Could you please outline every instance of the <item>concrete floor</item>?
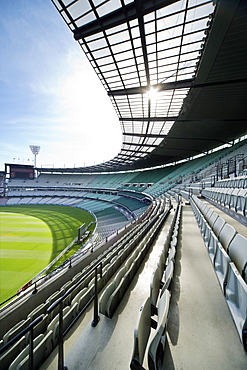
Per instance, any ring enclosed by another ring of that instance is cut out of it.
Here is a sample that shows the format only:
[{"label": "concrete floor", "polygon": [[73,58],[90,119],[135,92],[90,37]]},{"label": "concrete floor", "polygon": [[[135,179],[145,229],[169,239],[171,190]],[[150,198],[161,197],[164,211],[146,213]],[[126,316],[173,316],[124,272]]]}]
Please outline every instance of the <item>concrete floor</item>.
[{"label": "concrete floor", "polygon": [[[180,233],[176,258],[176,264],[172,288],[172,294],[167,332],[166,349],[162,369],[191,370],[213,370],[218,369],[231,370],[236,369],[243,370],[247,369],[247,357],[244,351],[226,303],[222,293],[195,220],[192,209],[189,205],[184,205],[183,209]],[[133,334],[139,309],[149,293],[151,277],[157,263],[161,244],[165,240],[169,219],[156,241],[154,247],[141,266],[130,287],[120,304],[112,319],[100,315],[100,321],[94,329],[91,325],[93,310],[92,305],[75,326],[65,339],[65,364],[69,370],[128,370],[131,359],[133,344]],[[57,370],[57,353],[56,349],[43,366],[42,370]],[[146,358],[143,365],[148,370]]]}]

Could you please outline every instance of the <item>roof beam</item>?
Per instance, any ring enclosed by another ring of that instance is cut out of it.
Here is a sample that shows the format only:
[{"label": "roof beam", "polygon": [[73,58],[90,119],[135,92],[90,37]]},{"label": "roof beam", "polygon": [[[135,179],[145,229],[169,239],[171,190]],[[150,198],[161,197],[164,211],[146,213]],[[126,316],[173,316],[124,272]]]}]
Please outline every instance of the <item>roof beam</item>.
[{"label": "roof beam", "polygon": [[141,122],[148,121],[157,122],[162,121],[160,122],[167,121],[174,121],[179,118],[177,117],[179,116],[172,116],[170,117],[120,117],[119,119],[120,121],[124,121],[129,122],[127,121],[133,122],[131,121]]},{"label": "roof beam", "polygon": [[[176,82],[164,83],[162,84],[152,85],[152,88],[157,89],[158,92],[166,90],[180,89],[185,88],[200,88],[226,85],[243,83],[247,82],[247,78],[240,78],[242,79],[229,80],[217,81],[205,83],[194,83],[194,79],[181,80]],[[134,95],[135,94],[147,94],[149,90],[149,86],[142,86],[138,87],[125,89],[114,90],[108,91],[108,96]]]},{"label": "roof beam", "polygon": [[115,27],[132,20],[137,18],[139,16],[143,16],[153,11],[157,10],[166,6],[174,3],[179,0],[155,0],[157,1],[149,0],[142,0],[141,4],[141,8],[137,12],[135,1],[108,14],[100,18],[100,24],[98,20],[93,21],[73,30],[75,40],[79,40],[81,39],[106,30]]},{"label": "roof beam", "polygon": [[[135,144],[127,142],[123,142],[123,144],[131,146],[140,147],[145,147],[143,146],[150,148],[148,147],[152,147],[155,148],[159,146],[160,145],[149,144],[135,143]],[[121,149],[127,151],[131,151],[140,153],[144,153],[148,154],[148,152],[144,151],[142,151],[138,149],[138,152],[137,150]]]},{"label": "roof beam", "polygon": [[[154,85],[152,85],[152,88],[156,89],[158,92],[166,90],[180,89],[185,88],[189,88],[193,86],[193,83],[194,79],[185,79],[187,80],[182,80],[174,82],[166,83],[162,83]],[[150,88],[150,86],[139,86],[141,87],[136,87],[127,89],[123,89],[115,90],[108,91],[108,96],[117,96],[126,95],[143,94],[147,94]]]},{"label": "roof beam", "polygon": [[167,138],[167,135],[157,134],[149,134],[133,133],[123,132],[123,135],[130,136],[142,137],[149,138]]}]

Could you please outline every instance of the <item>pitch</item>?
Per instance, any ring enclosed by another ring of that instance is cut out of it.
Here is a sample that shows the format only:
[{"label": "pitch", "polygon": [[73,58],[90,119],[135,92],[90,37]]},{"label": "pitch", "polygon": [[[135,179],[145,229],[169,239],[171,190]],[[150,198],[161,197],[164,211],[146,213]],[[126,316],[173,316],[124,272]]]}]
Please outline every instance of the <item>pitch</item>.
[{"label": "pitch", "polygon": [[29,281],[43,269],[69,244],[76,238],[78,228],[83,223],[88,224],[95,219],[91,214],[83,210],[66,206],[26,205],[20,206],[6,206],[0,207],[0,222],[1,226],[0,233],[0,255],[1,259],[0,268],[0,303],[17,293],[20,288]]}]

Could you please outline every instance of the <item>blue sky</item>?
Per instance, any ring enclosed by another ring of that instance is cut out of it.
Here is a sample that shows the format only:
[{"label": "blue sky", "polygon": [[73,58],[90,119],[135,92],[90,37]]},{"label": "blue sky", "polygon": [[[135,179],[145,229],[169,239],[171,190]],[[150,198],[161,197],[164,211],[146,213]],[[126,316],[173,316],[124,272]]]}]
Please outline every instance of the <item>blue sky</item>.
[{"label": "blue sky", "polygon": [[37,159],[37,166],[71,167],[97,164],[113,158],[121,149],[121,132],[118,119],[105,90],[69,29],[50,0],[0,0],[0,142],[0,170],[4,170],[4,163],[33,164],[33,156],[28,145],[40,145],[41,149]]}]

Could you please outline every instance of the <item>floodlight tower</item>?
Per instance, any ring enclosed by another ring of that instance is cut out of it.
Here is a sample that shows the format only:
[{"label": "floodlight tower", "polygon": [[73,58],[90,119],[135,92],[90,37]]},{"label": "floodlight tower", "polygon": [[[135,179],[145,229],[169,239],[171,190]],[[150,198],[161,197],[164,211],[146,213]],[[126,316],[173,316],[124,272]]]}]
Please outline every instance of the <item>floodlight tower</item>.
[{"label": "floodlight tower", "polygon": [[40,150],[40,146],[33,145],[29,145],[29,146],[31,150],[34,155],[34,168],[36,168],[36,157],[38,154]]}]

